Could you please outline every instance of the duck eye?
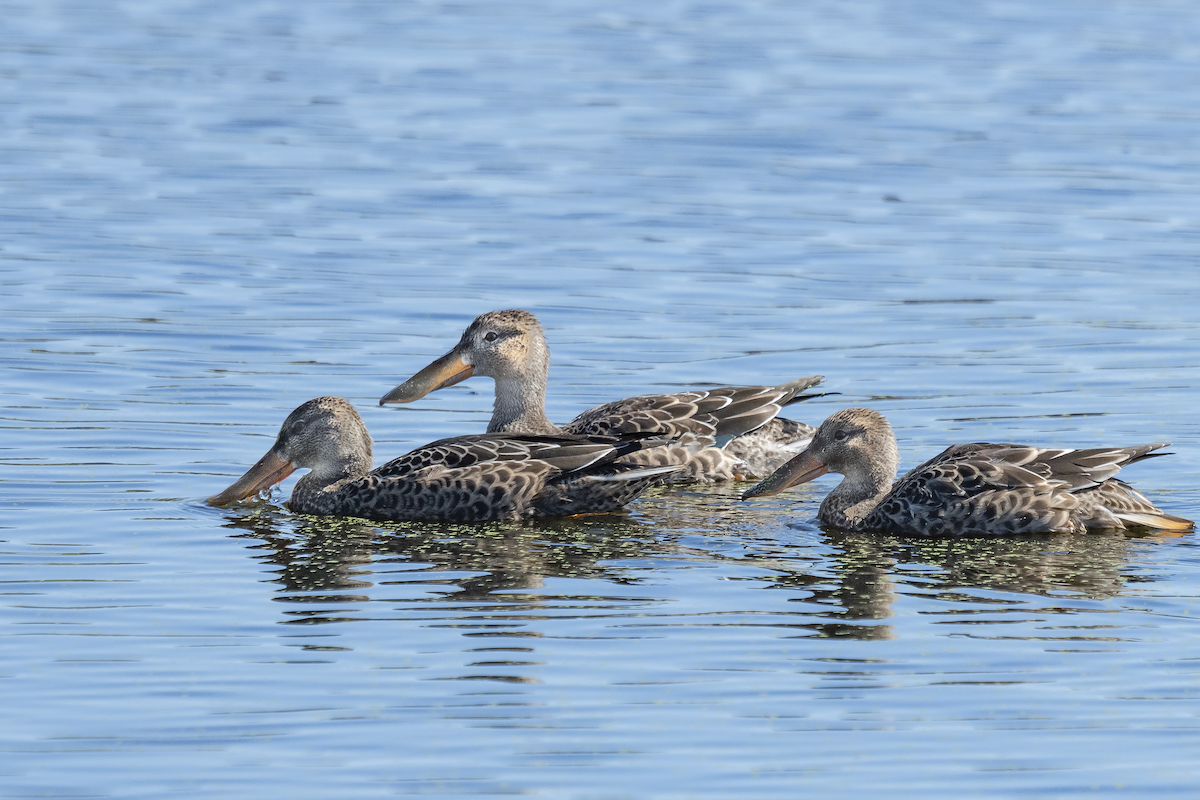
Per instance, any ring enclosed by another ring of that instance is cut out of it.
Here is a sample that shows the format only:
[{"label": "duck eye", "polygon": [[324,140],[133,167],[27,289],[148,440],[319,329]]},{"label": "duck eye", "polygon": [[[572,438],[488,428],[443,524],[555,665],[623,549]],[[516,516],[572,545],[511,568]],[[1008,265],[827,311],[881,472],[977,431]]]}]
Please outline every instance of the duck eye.
[{"label": "duck eye", "polygon": [[843,430],[837,430],[834,434],[833,438],[837,441],[845,441],[848,437],[848,433]]},{"label": "duck eye", "polygon": [[498,338],[498,334],[493,331],[487,333],[484,338],[486,342],[493,342]]}]

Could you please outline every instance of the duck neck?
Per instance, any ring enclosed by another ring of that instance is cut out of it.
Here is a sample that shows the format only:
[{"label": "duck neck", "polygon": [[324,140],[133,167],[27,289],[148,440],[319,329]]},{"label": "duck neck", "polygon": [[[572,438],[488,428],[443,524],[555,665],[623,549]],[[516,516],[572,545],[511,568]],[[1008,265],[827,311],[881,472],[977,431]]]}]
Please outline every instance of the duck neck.
[{"label": "duck neck", "polygon": [[899,457],[894,438],[888,437],[889,441],[880,443],[869,461],[860,468],[845,471],[843,481],[830,492],[820,506],[818,517],[827,524],[842,528],[852,529],[866,527],[867,517],[884,499],[892,489],[899,462]]},{"label": "duck neck", "polygon": [[372,468],[373,460],[371,439],[364,429],[356,442],[339,443],[336,453],[327,454],[306,474],[298,480],[293,490],[290,503],[293,509],[305,513],[340,513],[343,499],[355,500],[355,497],[342,497],[349,489],[349,484],[367,475]]},{"label": "duck neck", "polygon": [[521,372],[495,377],[495,399],[492,418],[487,429],[489,433],[514,433],[555,434],[561,431],[548,420],[545,411],[545,402],[549,365],[549,353],[543,339],[535,339]]},{"label": "duck neck", "polygon": [[545,383],[538,390],[531,384],[520,381],[505,381],[497,380],[495,400],[492,417],[487,429],[488,433],[518,433],[553,434],[560,431],[548,420],[545,411]]},{"label": "duck neck", "polygon": [[319,466],[314,468],[300,480],[309,482],[313,486],[324,487],[348,479],[360,478],[370,472],[372,465],[372,457],[369,443],[367,450],[352,453],[340,454],[338,459],[323,463]]}]

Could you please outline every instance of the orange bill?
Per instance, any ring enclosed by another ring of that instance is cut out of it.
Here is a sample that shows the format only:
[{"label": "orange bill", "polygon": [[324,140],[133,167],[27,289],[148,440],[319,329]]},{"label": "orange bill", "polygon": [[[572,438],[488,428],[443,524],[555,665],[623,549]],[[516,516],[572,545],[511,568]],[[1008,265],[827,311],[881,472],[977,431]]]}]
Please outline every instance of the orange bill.
[{"label": "orange bill", "polygon": [[429,393],[458,383],[473,375],[473,366],[465,363],[456,348],[427,366],[411,378],[387,394],[379,401],[380,405],[391,403],[405,403],[417,400]]},{"label": "orange bill", "polygon": [[793,486],[808,482],[826,473],[828,468],[806,450],[785,464],[769,476],[742,494],[742,499],[746,500],[754,497],[775,495]]},{"label": "orange bill", "polygon": [[297,468],[293,464],[278,457],[273,449],[264,456],[236,482],[220,493],[209,498],[206,503],[216,506],[221,506],[250,497],[282,481]]}]

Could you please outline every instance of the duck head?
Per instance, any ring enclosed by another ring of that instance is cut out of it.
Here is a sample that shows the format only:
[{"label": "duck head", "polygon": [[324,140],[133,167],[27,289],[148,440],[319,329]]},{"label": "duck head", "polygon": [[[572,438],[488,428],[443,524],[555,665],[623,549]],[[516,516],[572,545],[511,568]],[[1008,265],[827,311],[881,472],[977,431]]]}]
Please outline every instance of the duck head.
[{"label": "duck head", "polygon": [[900,461],[894,433],[885,417],[870,408],[850,408],[838,411],[821,424],[808,447],[765,479],[744,493],[742,499],[778,494],[788,488],[808,482],[828,472],[843,474],[845,483],[871,495],[890,487]]},{"label": "duck head", "polygon": [[237,481],[220,493],[207,499],[210,505],[221,506],[251,497],[283,480],[298,468],[310,468],[312,479],[323,484],[369,472],[372,460],[372,442],[364,423],[351,404],[339,397],[320,397],[308,401],[295,409],[284,422],[274,444],[266,454]]},{"label": "duck head", "polygon": [[533,314],[522,309],[489,312],[476,318],[464,332],[458,344],[449,352],[424,368],[411,378],[381,398],[380,405],[412,402],[433,391],[453,385],[474,375],[492,377],[498,384],[512,383],[524,386],[545,386],[549,365],[549,353],[541,325]]}]

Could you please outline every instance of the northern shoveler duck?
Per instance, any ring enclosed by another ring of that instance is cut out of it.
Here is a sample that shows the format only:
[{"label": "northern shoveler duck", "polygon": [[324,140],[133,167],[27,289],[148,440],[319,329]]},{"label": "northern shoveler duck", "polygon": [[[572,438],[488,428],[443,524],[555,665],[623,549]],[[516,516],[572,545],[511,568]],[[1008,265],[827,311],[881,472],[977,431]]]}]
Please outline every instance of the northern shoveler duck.
[{"label": "northern shoveler duck", "polygon": [[658,440],[558,435],[490,434],[454,437],[427,444],[372,471],[372,440],[357,411],[343,398],[325,396],[310,400],[293,411],[284,422],[274,445],[243,477],[207,502],[220,506],[252,496],[282,481],[297,468],[310,468],[293,489],[289,508],[298,513],[363,517],[378,520],[411,520],[464,522],[615,511],[653,484],[661,482],[679,467],[643,467],[622,459]]},{"label": "northern shoveler duck", "polygon": [[456,347],[381,398],[380,404],[411,402],[441,388],[450,386],[477,374],[495,379],[495,406],[487,431],[511,433],[606,435],[641,433],[682,440],[672,445],[643,450],[633,458],[640,463],[664,465],[681,464],[688,468],[681,479],[708,481],[766,475],[804,448],[816,428],[776,416],[784,405],[817,396],[800,394],[823,380],[821,376],[806,377],[772,387],[729,387],[633,397],[589,409],[561,428],[549,422],[544,410],[550,357],[542,327],[534,315],[521,309],[489,312],[474,319]]},{"label": "northern shoveler duck", "polygon": [[854,531],[871,530],[924,535],[983,535],[1058,532],[1082,533],[1088,529],[1139,526],[1172,530],[1189,530],[1193,522],[1161,512],[1142,494],[1115,477],[1121,467],[1160,455],[1153,452],[1169,445],[1154,444],[1120,448],[1074,449],[1046,449],[1022,445],[980,443],[955,445],[894,481],[900,459],[893,430],[882,414],[867,408],[848,408],[835,413],[822,423],[807,449],[743,495],[743,499],[775,494],[831,471],[845,476],[820,505],[818,518],[827,525]]}]

